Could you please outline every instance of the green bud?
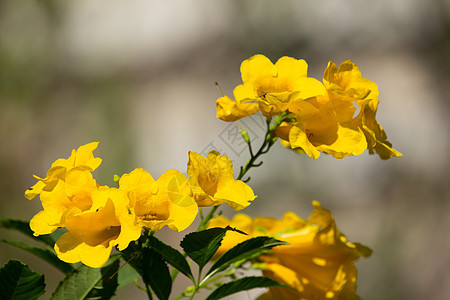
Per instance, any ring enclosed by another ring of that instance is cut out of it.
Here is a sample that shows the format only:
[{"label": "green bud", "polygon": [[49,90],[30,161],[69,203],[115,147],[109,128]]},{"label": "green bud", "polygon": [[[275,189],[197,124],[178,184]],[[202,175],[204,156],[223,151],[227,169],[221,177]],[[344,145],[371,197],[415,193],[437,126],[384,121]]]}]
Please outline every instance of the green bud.
[{"label": "green bud", "polygon": [[115,183],[119,186],[119,181],[121,177],[118,175],[114,175],[114,179],[113,179]]},{"label": "green bud", "polygon": [[244,128],[240,128],[240,132],[246,143],[250,143],[250,138],[249,138],[247,130]]}]

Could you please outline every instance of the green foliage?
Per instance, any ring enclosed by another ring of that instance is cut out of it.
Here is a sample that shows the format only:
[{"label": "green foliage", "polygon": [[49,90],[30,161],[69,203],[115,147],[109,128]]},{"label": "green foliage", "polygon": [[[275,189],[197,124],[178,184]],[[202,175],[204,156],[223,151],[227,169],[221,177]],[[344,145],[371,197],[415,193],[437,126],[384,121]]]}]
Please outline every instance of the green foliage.
[{"label": "green foliage", "polygon": [[211,258],[215,253],[220,246],[223,238],[228,230],[231,230],[246,234],[241,231],[234,229],[229,226],[225,228],[220,228],[218,227],[205,230],[198,232],[194,232],[186,235],[180,244],[188,256],[198,264],[201,271],[204,266]]},{"label": "green foliage", "polygon": [[159,253],[163,257],[165,261],[171,265],[179,271],[187,276],[193,280],[193,276],[191,270],[188,263],[183,255],[179,251],[168,245],[164,243],[155,237],[154,236],[150,236],[147,241],[148,241],[148,245],[152,247],[152,249]]},{"label": "green foliage", "polygon": [[149,285],[155,293],[159,299],[165,300],[168,299],[172,288],[172,279],[168,268],[165,262],[160,254],[151,248],[143,248],[143,279],[145,283]]},{"label": "green foliage", "polygon": [[4,267],[0,269],[0,291],[1,299],[7,300],[11,299],[18,300],[32,300],[36,299],[45,292],[45,288],[44,275],[31,271],[28,266],[17,260],[10,260]]},{"label": "green foliage", "polygon": [[98,285],[93,288],[86,298],[87,299],[100,299],[104,300],[109,299],[114,295],[116,290],[118,286],[118,276],[117,272],[119,268],[120,259],[115,259],[109,266],[101,268],[100,271],[102,275],[101,279]]},{"label": "green foliage", "polygon": [[121,288],[128,285],[133,282],[140,277],[140,275],[130,264],[126,264],[121,268],[120,269],[118,273],[118,284],[119,284],[118,288]]},{"label": "green foliage", "polygon": [[57,268],[63,272],[67,274],[72,272],[75,268],[70,264],[66,263],[60,260],[55,253],[55,252],[50,250],[32,246],[26,244],[22,242],[11,241],[2,239],[0,241],[5,243],[19,248],[29,252],[41,258]]},{"label": "green foliage", "polygon": [[118,285],[117,282],[117,275],[110,277],[117,272],[119,264],[120,255],[114,255],[109,260],[102,268],[93,268],[83,265],[81,265],[78,269],[61,281],[51,298],[52,300],[67,299],[85,299],[89,297],[100,297],[103,299],[109,299],[114,293]]},{"label": "green foliage", "polygon": [[270,237],[262,236],[260,237],[256,237],[245,241],[235,246],[228,251],[220,257],[207,273],[207,276],[221,271],[226,269],[231,264],[241,260],[248,259],[264,250],[273,248],[275,246],[289,244]]},{"label": "green foliage", "polygon": [[33,232],[30,228],[29,223],[24,221],[2,218],[0,216],[0,228],[13,229],[17,230],[30,237],[44,244],[53,248],[54,244],[59,238],[63,233],[60,231],[56,231],[51,234],[47,235],[39,236],[33,236]]},{"label": "green foliage", "polygon": [[218,288],[209,295],[205,300],[213,300],[220,299],[229,295],[243,291],[249,290],[255,288],[261,288],[277,286],[282,287],[288,287],[273,280],[266,277],[245,277],[234,281],[230,282],[223,285]]}]

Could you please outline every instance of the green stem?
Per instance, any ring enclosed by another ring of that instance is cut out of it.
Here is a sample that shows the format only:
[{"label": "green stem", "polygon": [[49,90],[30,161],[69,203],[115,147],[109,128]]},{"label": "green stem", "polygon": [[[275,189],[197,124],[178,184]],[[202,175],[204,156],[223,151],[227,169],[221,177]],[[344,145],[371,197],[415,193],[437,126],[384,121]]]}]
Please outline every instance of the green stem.
[{"label": "green stem", "polygon": [[[253,167],[259,167],[263,162],[255,163],[258,158],[262,155],[268,152],[277,140],[272,134],[276,129],[285,119],[287,112],[284,112],[274,118],[274,124],[270,125],[271,121],[271,117],[266,119],[266,123],[267,127],[264,141],[255,155],[250,140],[246,141],[249,148],[250,158],[245,165],[241,167],[240,172],[236,180],[241,180],[248,171]],[[216,212],[220,205],[216,205],[218,206],[213,206],[206,217],[203,217],[203,213],[201,210],[201,222],[196,232],[201,231],[206,229],[210,220],[214,217],[215,212]],[[190,297],[192,300],[196,292],[206,284],[207,284],[228,275],[220,275],[216,277],[212,278],[206,282],[197,285],[200,281],[201,278],[200,273],[196,284],[194,281],[195,288],[193,292]],[[176,268],[172,274],[172,280],[179,274]],[[183,293],[175,299],[180,299],[187,294]],[[248,177],[247,181],[250,179]]]}]

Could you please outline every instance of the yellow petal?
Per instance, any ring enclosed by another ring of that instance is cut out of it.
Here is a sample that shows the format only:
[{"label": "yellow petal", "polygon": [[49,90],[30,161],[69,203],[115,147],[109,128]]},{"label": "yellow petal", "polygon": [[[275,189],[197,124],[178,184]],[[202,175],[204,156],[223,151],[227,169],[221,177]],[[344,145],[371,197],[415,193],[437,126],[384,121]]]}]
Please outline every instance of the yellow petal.
[{"label": "yellow petal", "polygon": [[248,59],[243,61],[240,68],[242,79],[244,84],[249,83],[253,85],[264,86],[270,85],[270,81],[271,81],[273,77],[277,76],[278,73],[275,67],[269,59],[263,55],[258,54],[253,56]]},{"label": "yellow petal", "polygon": [[257,112],[258,112],[259,108],[258,107],[258,103],[239,103],[230,99],[229,97],[225,96],[218,99],[216,103],[217,114],[216,117],[224,121],[231,122],[235,121],[248,116],[252,115]]},{"label": "yellow petal", "polygon": [[58,211],[52,210],[43,210],[34,216],[30,221],[30,228],[34,231],[33,235],[37,236],[47,234],[54,232],[57,228],[61,227],[61,215]]},{"label": "yellow petal", "polygon": [[309,140],[306,134],[305,130],[297,126],[293,126],[289,133],[289,141],[292,148],[293,149],[297,148],[301,148],[307,155],[314,159],[316,159],[320,156],[320,152],[317,149]]},{"label": "yellow petal", "polygon": [[327,153],[332,155],[336,158],[341,159],[348,156],[352,156],[362,154],[367,147],[367,143],[364,134],[361,129],[355,126],[347,127],[338,124],[338,129],[336,133],[337,137],[333,143],[329,145],[323,144],[317,147],[319,150]]},{"label": "yellow petal", "polygon": [[231,206],[235,210],[240,210],[248,206],[256,197],[254,194],[252,189],[246,184],[240,180],[236,181],[232,180],[229,180],[220,185],[217,192],[214,196],[215,201],[216,199],[223,203],[224,202]]},{"label": "yellow petal", "polygon": [[191,193],[185,175],[178,171],[173,169],[172,169],[165,172],[158,181],[161,181],[161,193],[157,197],[167,197],[171,203],[170,212],[168,219],[171,221],[168,224],[169,228],[176,231],[182,231],[192,224],[198,212],[198,208],[197,204],[190,194]]},{"label": "yellow petal", "polygon": [[28,200],[32,200],[36,195],[40,194],[45,186],[45,183],[41,182],[43,181],[38,181],[35,185],[29,188],[25,191],[25,196]]},{"label": "yellow petal", "polygon": [[90,246],[83,242],[75,236],[69,232],[62,235],[55,244],[55,250],[59,258],[64,261],[70,263],[75,263],[80,261],[86,265],[95,268],[99,268],[103,266],[109,258],[113,246],[108,244],[107,247],[102,245]]}]

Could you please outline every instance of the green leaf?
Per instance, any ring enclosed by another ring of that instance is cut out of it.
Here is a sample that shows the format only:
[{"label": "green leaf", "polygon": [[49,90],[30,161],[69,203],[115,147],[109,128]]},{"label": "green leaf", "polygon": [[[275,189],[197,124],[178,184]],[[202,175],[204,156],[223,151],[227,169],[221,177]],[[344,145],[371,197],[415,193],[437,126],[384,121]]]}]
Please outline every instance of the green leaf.
[{"label": "green leaf", "polygon": [[32,300],[36,299],[45,292],[45,288],[44,275],[31,271],[28,266],[17,260],[10,260],[4,267],[0,269],[0,291],[1,299],[7,300],[11,299],[18,300]]},{"label": "green leaf", "polygon": [[193,280],[193,276],[191,270],[187,261],[183,255],[179,251],[164,243],[155,237],[154,236],[150,236],[147,241],[152,248],[162,256],[164,260],[182,273],[189,277]]},{"label": "green leaf", "polygon": [[180,244],[189,257],[195,261],[199,266],[200,272],[204,266],[211,258],[215,253],[220,246],[223,238],[228,230],[231,230],[246,234],[241,231],[232,228],[228,226],[226,228],[222,228],[218,227],[205,230],[198,232],[194,232],[187,235],[183,239]]},{"label": "green leaf", "polygon": [[[112,276],[106,276],[109,274],[114,274],[117,270],[118,264],[114,262],[120,260],[120,255],[114,255],[109,260],[102,268],[92,268],[85,265],[82,265],[76,270],[62,281],[60,283],[53,294],[51,298],[56,300],[63,299],[85,299],[94,288],[100,287]],[[114,294],[115,289],[117,286],[117,280],[116,283],[106,287],[107,291],[103,291],[105,295]],[[111,280],[118,276],[116,274]]]},{"label": "green leaf", "polygon": [[263,250],[270,249],[276,246],[289,244],[275,239],[270,237],[264,236],[260,236],[245,241],[235,246],[222,255],[215,263],[208,272],[207,275],[212,275],[225,269],[231,264],[241,260],[249,258],[262,251]]},{"label": "green leaf", "polygon": [[55,253],[55,252],[50,250],[32,246],[26,244],[22,242],[11,241],[2,239],[0,241],[5,243],[19,248],[29,252],[41,258],[49,263],[63,272],[67,274],[72,272],[75,268],[70,264],[66,263],[60,260]]},{"label": "green leaf", "polygon": [[126,264],[121,268],[120,269],[118,273],[118,284],[119,284],[118,288],[121,288],[126,286],[131,283],[136,279],[140,278],[141,276],[130,264]]},{"label": "green leaf", "polygon": [[269,278],[265,277],[246,277],[230,282],[223,285],[218,288],[207,297],[206,300],[213,300],[220,299],[229,295],[243,291],[249,290],[255,288],[262,288],[275,286],[284,287],[289,287],[285,285],[277,282]]},{"label": "green leaf", "polygon": [[143,248],[143,279],[145,283],[150,285],[152,289],[155,293],[158,298],[163,300],[168,299],[172,288],[172,279],[168,268],[165,262],[160,254],[151,248]]},{"label": "green leaf", "polygon": [[105,300],[109,299],[114,295],[116,290],[118,286],[118,276],[117,272],[119,268],[120,260],[116,259],[109,265],[100,269],[102,276],[99,284],[94,287],[85,299],[100,299]]},{"label": "green leaf", "polygon": [[45,244],[53,248],[54,244],[59,238],[63,232],[58,230],[49,235],[37,236],[33,236],[33,232],[30,228],[29,223],[24,221],[2,218],[0,216],[0,228],[13,229],[17,230],[28,236]]}]

